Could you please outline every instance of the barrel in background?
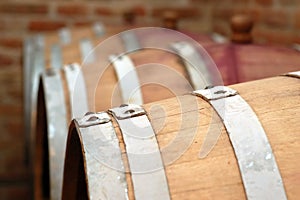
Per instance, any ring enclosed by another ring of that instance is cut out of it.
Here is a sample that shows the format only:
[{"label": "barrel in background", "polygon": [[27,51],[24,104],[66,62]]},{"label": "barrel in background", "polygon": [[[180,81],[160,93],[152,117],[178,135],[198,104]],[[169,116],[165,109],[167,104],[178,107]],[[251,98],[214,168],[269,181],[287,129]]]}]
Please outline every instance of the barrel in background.
[{"label": "barrel in background", "polygon": [[[86,93],[89,85],[84,83],[84,80],[89,80],[96,78],[93,73],[86,76],[78,64],[65,66],[63,70],[53,69],[49,69],[41,75],[37,112],[37,129],[35,133],[36,137],[35,156],[33,160],[35,160],[35,168],[34,173],[37,196],[47,196],[51,190],[51,198],[60,197],[60,185],[62,178],[60,175],[62,171],[64,156],[65,141],[67,134],[67,129],[70,119],[81,116],[89,110],[82,107],[88,106],[79,99],[86,98]],[[183,94],[193,90],[187,73],[184,64],[180,61],[178,56],[174,54],[160,50],[150,49],[141,49],[133,52],[129,55],[132,59],[134,64],[131,67],[136,68],[137,73],[141,84],[148,78],[147,86],[142,89],[142,102],[150,102],[154,99],[162,99],[176,95],[174,91],[178,94]],[[120,91],[114,94],[117,98],[116,102],[112,102],[114,89],[118,84],[118,78],[114,60],[110,60],[114,64],[110,64],[100,79],[98,85],[102,91],[97,93],[95,99],[101,99],[99,103],[100,107],[106,109],[113,103],[118,104],[118,100],[122,103],[130,103],[130,99],[124,99],[124,92],[130,97],[132,91]],[[84,90],[78,90],[78,77],[75,76],[80,73],[83,78],[81,87]],[[120,57],[116,56],[116,59],[127,60],[129,61],[129,57],[122,55]],[[75,73],[72,82],[68,78],[68,73],[74,73]],[[144,64],[152,64],[152,66],[146,66],[147,69],[139,70]],[[74,110],[82,108],[85,112],[75,113]],[[159,63],[159,67],[164,66],[159,69],[155,69],[155,63]],[[123,64],[119,63],[120,67],[127,67],[128,63]],[[131,84],[132,78],[124,84]],[[155,86],[159,83],[164,83],[167,85]],[[109,61],[108,58],[102,61]],[[161,70],[167,67],[164,72]],[[137,103],[134,99],[132,103]],[[96,63],[99,68],[99,62]],[[138,88],[142,85],[137,85]]]},{"label": "barrel in background", "polygon": [[[34,151],[36,143],[35,138],[35,129],[37,117],[37,98],[40,74],[47,68],[61,68],[63,64],[61,59],[63,59],[61,49],[72,46],[74,42],[77,46],[75,47],[80,50],[80,44],[85,42],[87,37],[94,38],[103,38],[107,34],[111,34],[120,29],[119,27],[104,28],[102,24],[97,23],[92,26],[84,27],[80,29],[74,29],[70,30],[65,28],[56,33],[51,33],[47,35],[34,37],[27,40],[26,41],[24,52],[25,57],[24,60],[24,87],[25,99],[24,103],[25,113],[25,130],[27,139],[30,169],[34,169],[33,162],[34,162],[33,158],[37,152]],[[47,54],[51,57],[48,63]],[[39,188],[35,192],[41,191]],[[73,38],[73,43],[70,42]],[[31,173],[36,173],[32,171]]]}]

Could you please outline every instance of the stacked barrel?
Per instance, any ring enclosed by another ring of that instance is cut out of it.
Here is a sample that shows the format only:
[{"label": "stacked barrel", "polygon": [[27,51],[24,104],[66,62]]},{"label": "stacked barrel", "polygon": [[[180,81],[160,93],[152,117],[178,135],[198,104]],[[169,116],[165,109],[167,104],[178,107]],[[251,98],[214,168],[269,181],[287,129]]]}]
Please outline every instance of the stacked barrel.
[{"label": "stacked barrel", "polygon": [[[257,198],[265,199],[274,190],[273,198],[297,197],[298,192],[294,185],[300,184],[293,176],[300,172],[297,168],[297,156],[289,156],[299,154],[299,143],[287,144],[300,138],[297,132],[297,103],[300,99],[298,73],[227,87],[223,86],[300,70],[300,53],[291,49],[251,44],[251,29],[253,25],[250,17],[238,16],[232,19],[232,42],[221,36],[214,34],[199,34],[177,29],[177,19],[176,13],[167,12],[164,16],[164,28],[155,27],[145,28],[130,26],[111,27],[98,22],[90,26],[79,28],[65,28],[57,32],[32,37],[25,41],[24,54],[24,80],[26,132],[32,169],[33,194],[35,199],[194,199],[222,197],[226,199]],[[212,101],[220,101],[219,105],[215,105]],[[244,130],[244,137],[238,135]],[[264,189],[262,182],[269,186]]]}]

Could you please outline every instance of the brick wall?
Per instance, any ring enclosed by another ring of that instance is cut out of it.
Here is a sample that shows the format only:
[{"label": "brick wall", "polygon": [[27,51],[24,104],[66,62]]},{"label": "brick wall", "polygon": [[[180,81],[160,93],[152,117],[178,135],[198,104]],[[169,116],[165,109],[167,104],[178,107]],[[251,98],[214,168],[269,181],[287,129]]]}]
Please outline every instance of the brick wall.
[{"label": "brick wall", "polygon": [[179,28],[199,32],[215,31],[230,36],[229,19],[233,14],[244,12],[251,14],[255,21],[255,26],[253,31],[255,42],[264,43],[272,43],[288,45],[294,42],[300,42],[300,1],[296,0],[181,0],[85,0],[62,0],[58,1],[26,0],[21,1],[13,0],[8,1],[0,0],[0,123],[0,199],[16,199],[28,197],[29,192],[27,183],[28,173],[24,159],[24,145],[23,120],[22,67],[21,62],[22,42],[25,37],[34,33],[54,30],[67,25],[75,25],[86,24],[93,21],[100,20],[107,23],[117,25],[122,23],[122,13],[132,10],[137,16],[137,24],[160,25],[160,14],[166,9],[172,9],[178,12],[181,17]]}]

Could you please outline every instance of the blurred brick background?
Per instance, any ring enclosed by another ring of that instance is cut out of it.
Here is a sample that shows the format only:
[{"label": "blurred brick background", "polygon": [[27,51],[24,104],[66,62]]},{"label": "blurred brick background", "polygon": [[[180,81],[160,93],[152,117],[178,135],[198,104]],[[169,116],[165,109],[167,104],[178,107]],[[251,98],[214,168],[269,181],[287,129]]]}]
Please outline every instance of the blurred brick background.
[{"label": "blurred brick background", "polygon": [[300,0],[294,0],[172,0],[50,0],[12,0],[8,1],[0,0],[0,124],[0,199],[24,199],[29,198],[29,188],[27,167],[24,161],[24,150],[23,115],[22,68],[22,42],[25,37],[34,33],[54,30],[67,25],[80,25],[99,20],[105,23],[117,25],[122,23],[122,14],[131,9],[137,16],[137,24],[150,25],[160,25],[160,13],[167,9],[173,9],[182,15],[178,28],[198,32],[210,32],[214,31],[228,36],[230,35],[229,18],[236,13],[248,13],[252,15],[255,21],[255,26],[253,32],[255,42],[288,45],[296,42],[300,43]]}]

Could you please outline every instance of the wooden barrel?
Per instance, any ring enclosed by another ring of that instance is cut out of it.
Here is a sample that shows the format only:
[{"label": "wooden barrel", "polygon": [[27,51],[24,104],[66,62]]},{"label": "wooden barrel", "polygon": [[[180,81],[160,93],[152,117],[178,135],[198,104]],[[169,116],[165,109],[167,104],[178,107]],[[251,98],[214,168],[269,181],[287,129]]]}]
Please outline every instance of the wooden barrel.
[{"label": "wooden barrel", "polygon": [[[227,93],[227,88],[214,92],[212,97],[204,89],[197,94],[207,94],[206,99],[193,95],[187,95],[143,105],[141,110],[134,106],[128,110],[123,106],[125,110],[111,109],[108,116],[106,112],[98,113],[89,113],[84,117],[73,121],[69,129],[65,165],[63,191],[63,199],[96,199],[100,198],[109,199],[117,197],[124,200],[128,194],[129,199],[147,199],[153,197],[165,199],[246,199],[246,194],[248,199],[295,199],[299,197],[300,175],[299,171],[300,137],[298,125],[299,119],[300,86],[299,78],[281,76],[229,86],[240,94],[231,93],[227,96],[221,97]],[[136,150],[148,152],[158,147],[164,167],[150,170],[146,173],[123,172],[123,168],[116,167],[114,158],[119,159],[124,163],[123,167],[136,170],[138,163],[145,167],[153,164],[140,156],[138,160],[131,159]],[[217,112],[221,118],[226,117],[225,126],[217,127],[216,132],[208,132],[212,125],[212,118],[216,113],[212,106],[218,110],[218,104],[212,101],[217,101],[226,97],[227,115]],[[216,143],[206,157],[199,158],[200,148],[209,139]],[[174,156],[183,146],[187,147],[171,162],[166,164],[169,156]],[[140,128],[152,128],[144,138]],[[252,176],[264,178],[247,182],[247,178]],[[251,134],[245,141],[237,141],[246,135]],[[267,163],[272,161],[274,166],[269,169]],[[157,145],[151,145],[144,141],[150,142],[157,141]],[[234,109],[232,115],[228,113],[230,109]],[[269,185],[268,179],[276,183]],[[250,108],[251,116],[246,115]],[[260,141],[261,137],[265,137],[264,142]],[[110,152],[114,152],[114,156],[110,157]],[[156,135],[151,137],[151,130]],[[234,103],[237,96],[240,100]],[[142,126],[149,122],[150,126]],[[242,132],[236,132],[235,127]],[[148,146],[139,146],[146,143]],[[241,149],[246,150],[241,153]],[[146,164],[140,163],[148,161]],[[209,133],[214,135],[205,135]],[[276,191],[271,189],[275,187]]]},{"label": "wooden barrel", "polygon": [[[93,84],[98,85],[95,95],[101,99],[97,106],[102,109],[108,109],[112,104],[116,105],[120,103],[138,103],[137,101],[132,101],[126,98],[121,98],[125,95],[129,96],[134,90],[125,91],[119,90],[115,91],[114,89],[118,84],[118,78],[115,63],[111,64],[107,61],[108,65],[98,82],[94,78],[93,73],[85,74],[78,65],[70,65],[61,70],[57,69],[49,69],[43,74],[40,85],[36,120],[37,118],[36,142],[37,144],[35,152],[45,152],[45,154],[37,153],[35,168],[37,168],[36,181],[37,189],[41,184],[42,170],[49,170],[42,166],[42,157],[49,154],[49,163],[53,162],[57,165],[63,166],[63,154],[57,152],[64,152],[64,149],[57,149],[65,145],[63,141],[66,139],[68,122],[75,116],[81,116],[89,110],[85,93],[88,88],[93,89]],[[139,89],[142,95],[139,103],[147,102],[163,99],[193,91],[193,88],[189,81],[190,79],[185,66],[178,55],[166,51],[154,49],[144,49],[144,50],[132,52],[129,56],[121,56],[121,58],[116,58],[128,62],[118,64],[125,68],[129,61],[129,67],[137,68],[133,71],[136,76],[133,77],[141,80],[136,83],[147,84]],[[59,169],[54,170],[50,166],[50,173],[54,176],[59,175]],[[80,91],[71,91],[72,87],[78,87],[82,89],[79,95],[73,94]],[[85,108],[78,113],[74,113],[75,107],[82,107],[82,103]],[[76,82],[78,73],[86,81]],[[40,138],[47,138],[49,145],[40,145],[44,139]],[[55,123],[58,117],[62,118],[61,123]],[[65,128],[65,134],[56,132]],[[53,194],[59,194],[58,190],[53,189]],[[75,101],[81,105],[72,105],[72,101]],[[125,85],[130,83],[125,80]],[[52,155],[51,150],[56,152]],[[158,75],[162,72],[164,76]],[[56,189],[57,185],[51,187]],[[161,82],[161,86],[156,84]],[[53,138],[55,142],[50,142]],[[60,179],[52,182],[60,181]],[[99,68],[99,63],[97,62]]]},{"label": "wooden barrel", "polygon": [[[142,48],[122,55],[122,52],[126,52],[126,48],[122,47],[118,50],[112,49],[109,53],[95,50],[96,59],[95,62],[97,67],[93,67],[95,64],[84,64],[83,69],[83,73],[85,77],[89,100],[94,107],[94,102],[103,109],[107,109],[113,105],[118,105],[125,102],[134,102],[127,98],[119,99],[125,95],[122,89],[122,82],[119,74],[117,68],[126,68],[126,56],[131,60],[138,79],[136,86],[141,88],[142,102],[150,102],[159,100],[185,93],[197,88],[203,88],[208,85],[220,84],[222,81],[212,61],[208,59],[207,54],[193,41],[187,38],[179,43],[175,41],[177,36],[167,38],[162,42],[161,46],[151,44],[154,39],[159,41],[159,37],[154,37],[155,33],[141,31],[136,33],[139,40],[142,36],[144,40],[140,41]],[[184,56],[171,46],[176,44],[184,46],[183,50],[188,50],[190,55]],[[115,64],[111,64],[108,57],[114,54],[119,62],[120,66],[116,66]],[[164,34],[168,35],[168,31],[163,30],[157,30],[158,34],[161,31],[162,33],[155,36],[160,36]],[[94,101],[100,94],[105,94],[102,98],[101,102]],[[203,62],[206,58],[209,67],[203,67]],[[189,61],[197,70],[191,71],[190,66]],[[106,49],[105,46],[109,46],[109,41],[100,47]],[[132,84],[134,80],[126,80]],[[196,74],[201,72],[203,77]],[[147,41],[147,33],[150,39]],[[103,55],[108,55],[104,59]],[[114,103],[111,99],[115,99]],[[128,94],[129,92],[124,92]]]},{"label": "wooden barrel", "polygon": [[[107,47],[109,45],[111,46],[99,53],[90,54],[95,47],[108,39],[108,36],[97,38],[90,38],[92,39],[85,38],[76,43],[76,42],[69,45],[55,45],[48,47],[46,47],[42,50],[36,52],[34,62],[36,67],[32,67],[28,71],[32,70],[33,77],[29,76],[25,78],[27,87],[25,91],[26,99],[28,99],[25,109],[29,111],[31,110],[29,103],[33,104],[33,110],[34,108],[35,100],[30,101],[30,99],[34,99],[36,96],[38,76],[45,68],[61,68],[64,64],[73,63],[83,63],[85,58],[92,59],[94,68],[98,62],[105,63],[109,55],[114,54],[118,55],[130,50],[130,48],[139,48],[138,45],[131,45],[140,42],[142,47],[153,48],[157,47],[152,44],[159,36],[165,35],[165,41],[163,41],[163,47],[170,48],[166,46],[172,42],[168,41],[176,41],[176,39],[181,37],[172,32],[170,37],[168,37],[170,31],[165,30],[161,30],[157,33],[148,30],[142,31],[131,31],[138,34],[133,38],[127,36],[133,35],[125,32],[118,37],[116,36],[113,38],[118,38],[117,40],[113,39],[112,44],[106,42]],[[156,50],[154,54],[152,50],[145,50],[145,52],[150,52],[148,56],[154,61],[160,60],[154,55],[159,55]],[[141,59],[135,57],[148,57],[146,56],[133,56],[137,65],[143,62]],[[162,53],[161,60],[167,60],[168,58],[167,53]],[[200,43],[207,41],[205,39],[197,41]],[[171,59],[174,63],[173,59],[178,57],[173,55]],[[154,36],[156,37],[147,37],[150,35]],[[31,118],[26,115],[26,118]],[[133,55],[138,54],[134,52]],[[165,61],[160,64],[166,63]],[[176,65],[182,65],[181,63]],[[136,37],[136,41],[134,41]]]},{"label": "wooden barrel", "polygon": [[253,21],[249,16],[242,14],[234,15],[231,20],[232,41],[231,43],[227,43],[204,45],[204,48],[209,54],[216,64],[222,76],[225,84],[232,84],[254,80],[270,77],[291,71],[296,71],[300,69],[300,52],[293,49],[280,46],[256,44],[252,43],[252,37],[251,33],[253,25]]},{"label": "wooden barrel", "polygon": [[80,28],[64,28],[58,31],[42,35],[38,35],[27,38],[24,42],[24,47],[23,51],[24,61],[23,65],[24,65],[24,101],[24,117],[26,121],[25,126],[26,124],[25,130],[28,136],[30,135],[30,124],[32,123],[30,120],[31,107],[35,105],[36,100],[32,100],[32,96],[36,96],[37,89],[38,85],[38,81],[39,73],[43,70],[44,66],[43,61],[43,57],[45,56],[44,51],[47,52],[46,48],[50,51],[59,48],[59,45],[63,46],[87,37],[99,37],[103,36],[106,32],[111,33],[110,27],[105,29],[102,23],[96,23],[91,26],[84,26]]},{"label": "wooden barrel", "polygon": [[271,77],[277,74],[284,73],[290,71],[295,71],[300,69],[300,52],[293,49],[290,49],[283,47],[269,45],[247,44],[218,44],[216,45],[211,45],[208,47],[204,47],[215,62],[219,70],[222,75],[224,82],[231,84]]},{"label": "wooden barrel", "polygon": [[[84,38],[80,38],[88,31],[83,31],[83,34],[76,33],[78,41],[67,45],[62,45],[57,43],[53,43],[48,45],[43,44],[42,47],[37,49],[35,52],[30,54],[34,56],[29,63],[25,64],[24,82],[25,81],[24,87],[25,95],[25,119],[30,120],[33,117],[30,117],[31,107],[35,108],[36,100],[35,100],[38,84],[38,75],[46,68],[61,68],[64,64],[73,63],[82,63],[87,56],[88,56],[92,49],[108,38],[111,34],[115,34],[128,28],[134,28],[134,25],[130,25],[126,26],[122,26],[115,28],[108,27],[104,32],[107,33],[104,37],[89,37],[89,35],[85,35]],[[100,63],[104,61],[100,59],[106,59],[111,54],[123,54],[126,50],[130,52],[130,48],[135,48],[137,42],[140,42],[143,47],[151,48],[151,45],[158,36],[165,36],[164,44],[169,44],[169,41],[181,40],[178,36],[173,33],[170,38],[170,31],[163,31],[161,30],[155,33],[156,28],[154,31],[137,31],[136,34],[137,41],[134,41],[134,38],[130,37],[130,34],[121,34],[119,40],[113,42],[116,48],[112,50],[111,47],[104,56],[96,54]],[[181,31],[201,44],[206,44],[213,43],[213,36],[208,35],[194,34],[189,32]],[[31,132],[30,127],[26,127],[27,132]],[[147,37],[152,34],[157,36],[155,37]],[[54,34],[50,34],[49,38],[52,38]],[[33,124],[29,121],[25,124]],[[48,39],[47,41],[56,41],[54,40]],[[149,55],[154,56],[151,52]],[[151,38],[148,40],[144,38]]]},{"label": "wooden barrel", "polygon": [[[38,97],[37,110],[31,110],[35,114],[37,129],[34,134],[35,140],[35,168],[34,172],[36,197],[47,197],[51,196],[52,199],[60,199],[64,156],[67,133],[68,122],[74,117],[83,116],[88,110],[88,104],[101,94],[101,100],[96,107],[107,109],[113,105],[117,105],[121,103],[137,103],[150,102],[167,98],[193,91],[190,81],[189,75],[180,57],[174,53],[158,49],[142,49],[144,50],[134,51],[127,56],[123,55],[114,57],[119,61],[118,67],[125,69],[129,66],[134,74],[129,76],[130,80],[120,81],[115,60],[104,59],[105,54],[97,54],[95,62],[86,65],[93,68],[82,69],[79,65],[68,65],[61,69],[50,68],[43,73],[40,83]],[[140,90],[141,94],[139,102],[129,96],[135,89]],[[122,84],[130,88],[125,91],[118,89],[118,81]],[[131,88],[132,78],[137,80],[137,88]],[[101,76],[97,76],[99,68],[107,66],[103,70]],[[90,96],[85,96],[86,91],[91,91]],[[96,92],[92,89],[96,82]],[[205,81],[199,79],[199,82],[206,84]],[[78,112],[74,109],[81,108]],[[78,83],[78,75],[81,77]],[[202,89],[206,86],[202,84]],[[90,103],[90,107],[95,106]]]},{"label": "wooden barrel", "polygon": [[[29,149],[26,149],[26,155],[28,156],[29,168],[32,169],[34,168],[34,162],[33,158],[36,157],[35,147],[36,143],[35,139],[36,119],[37,96],[39,84],[39,79],[40,73],[51,65],[61,68],[58,63],[46,63],[44,59],[49,52],[57,52],[61,47],[68,46],[72,46],[73,43],[79,43],[85,38],[103,38],[120,30],[120,27],[111,27],[107,26],[105,27],[101,24],[95,24],[92,26],[84,26],[77,28],[64,29],[55,33],[46,34],[42,36],[38,36],[37,38],[33,37],[25,41],[24,50],[24,113],[26,138],[26,142]],[[33,189],[33,193],[41,193],[39,189]],[[36,199],[40,199],[39,196],[41,195],[35,195]],[[31,173],[36,173],[32,171]]]}]

